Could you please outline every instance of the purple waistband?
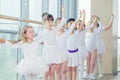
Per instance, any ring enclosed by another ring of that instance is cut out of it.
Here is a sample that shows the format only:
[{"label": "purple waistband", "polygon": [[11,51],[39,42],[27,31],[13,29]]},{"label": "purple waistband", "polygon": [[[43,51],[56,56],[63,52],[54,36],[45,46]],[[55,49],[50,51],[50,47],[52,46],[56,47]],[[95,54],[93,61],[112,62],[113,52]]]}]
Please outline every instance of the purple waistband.
[{"label": "purple waistband", "polygon": [[78,51],[78,48],[74,50],[68,50],[69,53],[74,53]]}]

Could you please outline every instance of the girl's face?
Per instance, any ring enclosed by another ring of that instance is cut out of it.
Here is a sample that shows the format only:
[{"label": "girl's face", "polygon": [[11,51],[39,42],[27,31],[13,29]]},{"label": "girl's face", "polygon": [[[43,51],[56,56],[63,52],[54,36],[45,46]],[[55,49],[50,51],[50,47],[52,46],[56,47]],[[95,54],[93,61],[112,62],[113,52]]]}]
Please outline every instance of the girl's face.
[{"label": "girl's face", "polygon": [[47,20],[46,19],[45,24],[47,27],[48,28],[52,28],[53,26],[53,20]]},{"label": "girl's face", "polygon": [[61,21],[62,20],[57,20],[56,23],[56,25],[59,25]]},{"label": "girl's face", "polygon": [[53,20],[49,20],[48,26],[49,25],[51,28],[53,25]]},{"label": "girl's face", "polygon": [[68,27],[67,25],[68,29],[72,24],[74,21],[70,21],[69,23],[68,21]]},{"label": "girl's face", "polygon": [[35,35],[34,30],[33,28],[32,28],[27,28],[25,35],[26,39],[31,39],[32,41]]},{"label": "girl's face", "polygon": [[44,23],[47,27],[48,26],[49,22],[47,19]]},{"label": "girl's face", "polygon": [[80,26],[81,24],[80,20],[78,23],[77,21],[76,27],[77,25],[77,30]]},{"label": "girl's face", "polygon": [[63,32],[65,31],[66,25],[63,25],[65,26],[61,27],[60,31]]},{"label": "girl's face", "polygon": [[[79,26],[80,28],[81,22],[81,21],[78,21],[76,25],[78,30]],[[83,31],[85,28],[85,24],[82,28]]]}]

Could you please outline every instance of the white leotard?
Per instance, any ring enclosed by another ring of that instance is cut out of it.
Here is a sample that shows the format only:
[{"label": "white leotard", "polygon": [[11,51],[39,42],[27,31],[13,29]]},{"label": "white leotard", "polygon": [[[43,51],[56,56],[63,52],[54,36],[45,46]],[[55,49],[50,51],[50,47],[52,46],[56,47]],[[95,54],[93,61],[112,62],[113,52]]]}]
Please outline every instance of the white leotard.
[{"label": "white leotard", "polygon": [[[43,35],[42,36],[44,37],[44,42],[43,53],[43,57],[46,58],[46,59],[49,65],[50,64],[56,63],[56,64],[60,63],[58,59],[57,53],[56,42],[56,35],[58,31],[65,23],[65,19],[63,16],[61,23],[52,30],[43,30],[42,33],[38,33]],[[38,36],[39,38],[39,35]]]},{"label": "white leotard", "polygon": [[86,36],[86,32],[91,29],[94,25],[93,23],[84,30],[79,33],[79,54],[81,58],[86,58],[87,57],[87,53],[88,53],[86,48],[85,41]]},{"label": "white leotard", "polygon": [[98,33],[97,40],[97,53],[100,54],[104,54],[105,52],[105,47],[104,42],[102,36],[102,32],[106,30],[105,29],[103,25],[102,24],[101,22],[100,24],[98,25],[102,27],[102,28],[100,32]]},{"label": "white leotard", "polygon": [[[74,32],[73,34],[69,34],[68,41],[67,41],[67,50],[68,50],[68,65],[69,67],[74,67],[79,65],[79,54],[78,54],[79,43],[78,43],[78,40],[79,40],[79,32],[77,31]],[[70,52],[70,51],[72,51]],[[73,52],[71,53],[71,52]],[[75,25],[74,25],[75,26]]]},{"label": "white leotard", "polygon": [[24,58],[20,61],[16,67],[16,71],[21,74],[26,74],[24,75],[32,73],[35,74],[46,73],[44,72],[48,71],[48,66],[45,60],[44,61],[43,63],[43,59],[39,57],[41,56],[38,55],[38,48],[39,44],[44,40],[41,38],[39,40],[35,40],[31,43],[23,43],[22,41],[16,44],[12,44],[9,42],[7,40],[5,44],[9,47],[16,48],[20,48],[22,50]]},{"label": "white leotard", "polygon": [[[96,29],[94,29],[94,32],[92,32],[89,30],[86,35],[86,47],[89,52],[91,52],[96,49],[97,49],[97,38],[98,34],[101,30],[102,29],[101,26]],[[100,24],[100,21],[97,22]]]},{"label": "white leotard", "polygon": [[68,56],[67,55],[68,52],[67,47],[67,43],[68,37],[72,31],[74,27],[75,24],[71,24],[73,25],[67,30],[60,35],[56,35],[57,49],[57,51],[59,58],[58,58],[61,63],[65,61],[66,61]]}]

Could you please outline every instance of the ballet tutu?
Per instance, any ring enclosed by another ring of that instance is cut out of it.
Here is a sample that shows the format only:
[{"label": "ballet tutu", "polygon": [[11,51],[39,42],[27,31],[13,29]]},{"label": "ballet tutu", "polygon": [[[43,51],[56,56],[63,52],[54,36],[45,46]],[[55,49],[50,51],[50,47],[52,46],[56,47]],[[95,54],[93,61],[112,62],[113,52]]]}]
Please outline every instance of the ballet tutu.
[{"label": "ballet tutu", "polygon": [[87,51],[91,52],[95,50],[96,48],[97,50],[96,40],[86,40],[86,47]]},{"label": "ballet tutu", "polygon": [[48,65],[53,64],[59,64],[60,63],[57,55],[57,49],[55,45],[44,45],[43,48],[43,57],[47,62]]},{"label": "ballet tutu", "polygon": [[68,55],[66,54],[69,52],[65,51],[57,51],[57,60],[58,58],[57,63],[62,63],[68,59]]},{"label": "ballet tutu", "polygon": [[43,74],[48,71],[49,68],[45,61],[43,61],[43,59],[38,58],[40,57],[33,56],[35,57],[31,56],[33,57],[28,57],[21,60],[19,64],[17,65],[15,69],[16,71],[17,72],[21,74],[25,74],[24,75],[31,73],[38,74]]},{"label": "ballet tutu", "polygon": [[79,65],[79,54],[77,49],[75,50],[68,50],[69,54],[68,52],[68,66],[70,67],[74,67]]},{"label": "ballet tutu", "polygon": [[85,46],[79,46],[79,54],[80,58],[85,58],[89,55],[88,54],[87,50]]},{"label": "ballet tutu", "polygon": [[105,52],[105,47],[104,43],[102,39],[99,39],[97,42],[97,54],[104,54]]}]

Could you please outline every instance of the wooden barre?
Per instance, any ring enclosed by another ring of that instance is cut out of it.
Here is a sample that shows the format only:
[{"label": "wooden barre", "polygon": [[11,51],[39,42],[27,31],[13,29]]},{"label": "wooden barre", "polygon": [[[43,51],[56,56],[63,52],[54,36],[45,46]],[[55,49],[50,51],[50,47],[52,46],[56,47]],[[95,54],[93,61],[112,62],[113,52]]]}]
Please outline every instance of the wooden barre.
[{"label": "wooden barre", "polygon": [[34,20],[32,20],[21,18],[9,16],[3,15],[0,14],[0,18],[3,19],[11,20],[16,21],[20,21],[25,22],[38,24],[42,25],[42,22]]}]

